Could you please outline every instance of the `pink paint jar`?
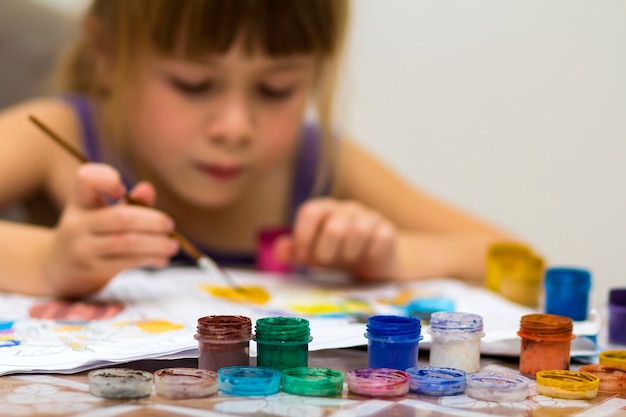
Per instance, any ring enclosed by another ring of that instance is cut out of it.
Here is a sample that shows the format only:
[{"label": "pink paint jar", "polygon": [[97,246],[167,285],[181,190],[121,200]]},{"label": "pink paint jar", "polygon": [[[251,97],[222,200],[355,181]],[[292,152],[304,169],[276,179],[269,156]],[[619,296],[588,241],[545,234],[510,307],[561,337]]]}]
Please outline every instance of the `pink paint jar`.
[{"label": "pink paint jar", "polygon": [[274,252],[274,245],[277,239],[281,237],[281,236],[290,235],[292,230],[288,227],[265,228],[259,232],[257,238],[257,252],[256,267],[258,271],[268,272],[289,273],[293,271],[292,265],[282,262],[275,257]]}]

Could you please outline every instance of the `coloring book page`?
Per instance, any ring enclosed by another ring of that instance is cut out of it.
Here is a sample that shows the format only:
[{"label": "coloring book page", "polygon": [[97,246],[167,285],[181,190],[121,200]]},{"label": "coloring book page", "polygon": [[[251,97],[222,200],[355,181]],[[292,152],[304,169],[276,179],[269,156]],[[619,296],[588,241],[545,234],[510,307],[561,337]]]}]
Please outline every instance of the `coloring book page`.
[{"label": "coloring book page", "polygon": [[[365,323],[368,316],[375,314],[414,314],[406,308],[413,300],[429,298],[444,299],[452,303],[454,310],[483,315],[485,333],[481,348],[482,352],[515,356],[519,354],[519,340],[516,334],[521,316],[534,311],[508,301],[486,289],[471,287],[456,280],[442,279],[404,284],[355,284],[343,277],[319,273],[309,276],[268,274],[239,270],[229,270],[230,276],[246,291],[238,292],[227,286],[219,275],[214,276],[193,267],[179,267],[155,271],[130,270],[116,276],[104,290],[92,298],[71,302],[49,298],[0,293],[0,375],[19,372],[72,373],[112,363],[119,363],[151,358],[197,357],[197,342],[194,338],[198,318],[209,315],[241,315],[250,317],[253,323],[259,318],[279,315],[305,317],[310,321],[312,340],[308,350],[339,348],[365,345]],[[576,323],[574,332],[579,335],[596,335],[600,325],[598,320]],[[594,345],[583,345],[571,348],[573,354],[594,355]],[[427,323],[423,321],[420,348],[427,348],[430,340]],[[257,354],[253,340],[249,349],[252,356]]]}]

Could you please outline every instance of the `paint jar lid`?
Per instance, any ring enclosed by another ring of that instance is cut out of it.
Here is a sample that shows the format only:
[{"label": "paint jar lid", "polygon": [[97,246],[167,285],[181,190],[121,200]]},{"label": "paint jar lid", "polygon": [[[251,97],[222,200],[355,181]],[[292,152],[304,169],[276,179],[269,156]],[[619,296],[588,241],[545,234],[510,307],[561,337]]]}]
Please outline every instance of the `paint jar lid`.
[{"label": "paint jar lid", "polygon": [[567,289],[583,291],[588,291],[591,286],[591,275],[590,271],[581,268],[561,267],[553,267],[547,269],[545,273],[545,283],[547,287],[554,287],[562,290]]},{"label": "paint jar lid", "polygon": [[407,372],[388,368],[362,368],[348,371],[346,375],[348,389],[353,393],[360,395],[374,397],[397,397],[407,394],[409,389],[409,375]]},{"label": "paint jar lid", "polygon": [[96,370],[89,372],[88,377],[90,393],[96,396],[109,399],[136,399],[151,396],[153,385],[153,374],[149,372],[138,370],[123,368],[108,368]]},{"label": "paint jar lid", "polygon": [[299,344],[311,342],[309,323],[307,319],[292,317],[282,317],[271,317],[261,318],[256,321],[256,333],[254,338],[257,342],[261,342],[267,344]]},{"label": "paint jar lid", "polygon": [[608,351],[604,351],[599,354],[599,363],[605,365],[615,366],[623,368],[626,368],[626,350],[610,350]]},{"label": "paint jar lid", "polygon": [[281,372],[275,369],[263,367],[243,366],[230,366],[218,369],[218,386],[219,390],[227,394],[235,396],[263,396],[275,394],[279,391],[281,380]]},{"label": "paint jar lid", "polygon": [[477,372],[467,375],[467,395],[472,398],[487,401],[500,401],[511,402],[525,400],[528,394],[529,378],[517,374],[494,372]]},{"label": "paint jar lid", "polygon": [[436,312],[431,315],[430,327],[432,331],[458,332],[475,333],[483,333],[483,317],[477,314],[460,312]]},{"label": "paint jar lid", "polygon": [[438,396],[445,396],[462,394],[466,388],[466,379],[467,373],[462,370],[453,368],[429,366],[413,367],[406,370],[410,377],[409,386],[410,391],[425,395]]},{"label": "paint jar lid", "polygon": [[564,370],[545,370],[536,373],[537,390],[539,394],[556,398],[571,399],[592,399],[597,395],[600,379],[596,376],[589,373]]},{"label": "paint jar lid", "polygon": [[609,295],[609,304],[613,306],[621,306],[626,307],[626,288],[615,288],[610,290]]},{"label": "paint jar lid", "polygon": [[599,392],[614,393],[621,393],[626,392],[626,368],[623,368],[600,364],[589,364],[581,367],[580,371],[592,374],[600,378],[599,389],[598,387]]},{"label": "paint jar lid", "polygon": [[422,339],[421,332],[421,327],[420,320],[414,317],[387,315],[377,315],[368,318],[365,336],[368,340],[383,341],[388,343],[405,342],[414,342]]},{"label": "paint jar lid", "polygon": [[217,373],[212,371],[202,369],[190,368],[165,368],[155,372],[154,376],[156,393],[167,398],[178,399],[200,398],[212,395],[217,392]]},{"label": "paint jar lid", "polygon": [[522,316],[520,323],[520,329],[517,335],[528,339],[540,341],[544,340],[549,341],[565,341],[573,339],[576,336],[572,336],[573,322],[571,318],[563,316],[550,314],[529,314]]},{"label": "paint jar lid", "polygon": [[296,395],[309,396],[335,396],[341,394],[343,387],[344,376],[342,372],[328,368],[310,367],[293,368],[282,370],[282,388],[285,392]]},{"label": "paint jar lid", "polygon": [[251,332],[252,326],[251,319],[245,316],[233,315],[212,315],[199,318],[197,325],[197,333],[195,336],[196,340],[200,340],[211,343],[232,343],[236,342],[249,341],[252,337]]}]

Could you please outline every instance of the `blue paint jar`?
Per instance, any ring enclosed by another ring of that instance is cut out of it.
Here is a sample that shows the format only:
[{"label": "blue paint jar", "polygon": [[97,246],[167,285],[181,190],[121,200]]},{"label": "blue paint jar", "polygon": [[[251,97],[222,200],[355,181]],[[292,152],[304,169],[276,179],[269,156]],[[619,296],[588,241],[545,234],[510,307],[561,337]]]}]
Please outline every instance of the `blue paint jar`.
[{"label": "blue paint jar", "polygon": [[425,367],[414,367],[406,370],[410,377],[409,386],[410,391],[420,394],[434,396],[449,396],[463,394],[466,389],[466,384],[467,373],[462,370],[452,368],[424,366]]},{"label": "blue paint jar", "polygon": [[546,299],[545,306],[546,313],[568,317],[576,321],[583,321],[587,319],[589,299],[589,295],[591,287],[591,274],[587,269],[559,267],[557,268],[550,268],[546,271],[545,280]]},{"label": "blue paint jar", "polygon": [[385,315],[379,315],[370,317],[367,324],[365,336],[368,340],[368,368],[390,368],[404,371],[408,368],[416,366],[418,357],[418,346],[419,342],[422,338],[421,333],[421,325],[419,319],[412,317]]}]

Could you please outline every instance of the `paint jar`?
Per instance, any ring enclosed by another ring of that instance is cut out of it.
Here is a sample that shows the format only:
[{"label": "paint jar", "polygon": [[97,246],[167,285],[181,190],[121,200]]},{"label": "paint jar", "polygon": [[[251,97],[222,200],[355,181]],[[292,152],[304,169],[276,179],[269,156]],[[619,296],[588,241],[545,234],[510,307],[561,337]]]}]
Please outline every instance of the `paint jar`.
[{"label": "paint jar", "polygon": [[258,271],[269,272],[288,273],[293,271],[293,266],[290,264],[284,263],[277,259],[274,254],[274,246],[277,239],[283,236],[291,234],[291,228],[287,227],[278,227],[263,229],[257,234],[257,248],[256,267]]},{"label": "paint jar", "polygon": [[422,323],[426,323],[430,322],[430,318],[433,312],[446,311],[451,312],[455,310],[455,304],[454,299],[436,296],[438,297],[421,297],[410,301],[405,307],[406,315],[418,318]]},{"label": "paint jar", "polygon": [[520,362],[519,369],[520,373],[527,376],[531,376],[542,370],[569,370],[571,340],[575,337],[572,333],[573,323],[571,318],[562,316],[546,314],[531,314],[521,317],[520,328],[517,334],[521,337]]},{"label": "paint jar", "polygon": [[626,392],[626,368],[622,368],[599,364],[591,364],[582,366],[579,371],[592,374],[600,378],[598,391],[608,393],[622,393]]},{"label": "paint jar", "polygon": [[256,331],[255,338],[257,345],[257,365],[281,370],[308,366],[308,344],[312,339],[310,335],[309,321],[305,319],[292,317],[269,317],[256,320]]},{"label": "paint jar", "polygon": [[467,375],[467,395],[472,398],[487,401],[512,402],[525,400],[528,394],[530,380],[526,377],[510,373],[490,372],[478,372]]},{"label": "paint jar", "polygon": [[161,396],[173,399],[181,399],[200,398],[207,397],[216,393],[218,389],[217,378],[217,373],[209,370],[190,368],[168,368],[159,370],[154,373],[156,393]]},{"label": "paint jar", "polygon": [[626,369],[626,350],[611,350],[607,351],[604,351],[599,354],[599,362],[600,364],[612,366]]},{"label": "paint jar", "polygon": [[541,395],[545,395],[551,397],[572,400],[587,400],[595,398],[597,396],[600,379],[596,376],[588,373],[565,370],[545,370],[536,373],[537,392]]},{"label": "paint jar", "polygon": [[372,316],[368,319],[365,336],[368,340],[368,367],[373,368],[387,368],[398,369],[403,371],[408,368],[416,366],[418,358],[418,346],[419,342],[422,338],[421,333],[421,327],[419,319],[412,317],[385,315]]},{"label": "paint jar", "polygon": [[546,313],[569,317],[576,321],[583,321],[587,319],[588,311],[588,304],[591,285],[591,275],[589,271],[584,269],[570,268],[559,267],[561,268],[550,268],[546,271],[545,282],[546,295],[545,306]]},{"label": "paint jar", "polygon": [[483,320],[480,315],[460,312],[436,312],[431,315],[430,328],[430,333],[432,337],[430,349],[430,366],[441,367],[448,367],[462,370],[468,373],[479,371],[480,365],[480,340],[483,336]]},{"label": "paint jar", "polygon": [[534,308],[538,307],[539,303],[544,266],[544,260],[532,252],[527,246],[510,242],[503,242],[491,245],[487,255],[487,269],[486,280],[487,288],[502,295],[511,301]]},{"label": "paint jar", "polygon": [[363,368],[348,371],[346,376],[348,389],[352,393],[365,396],[381,398],[384,397],[395,397],[402,396],[408,393],[409,387],[409,375],[407,372],[395,369],[385,368]]},{"label": "paint jar", "polygon": [[215,371],[223,367],[230,366],[245,366],[249,365],[249,342],[252,336],[251,331],[252,324],[250,318],[242,316],[216,315],[202,317],[198,319],[197,332],[194,337],[198,342],[199,349],[198,368],[206,370]]},{"label": "paint jar", "polygon": [[463,394],[466,389],[466,379],[467,373],[462,370],[451,368],[425,366],[423,367],[413,367],[406,370],[410,377],[409,384],[409,390],[419,394],[434,396],[449,396]]},{"label": "paint jar", "polygon": [[608,333],[609,335],[609,342],[615,344],[626,345],[626,288],[622,288],[620,289],[611,289],[609,293],[608,315],[609,329]]},{"label": "paint jar", "polygon": [[296,395],[321,397],[326,396],[336,396],[341,394],[343,387],[344,376],[342,372],[333,369],[314,367],[302,367],[287,369],[282,371],[282,388],[285,392]]},{"label": "paint jar", "polygon": [[109,399],[137,399],[147,397],[151,395],[153,386],[153,374],[149,372],[138,370],[123,368],[109,368],[96,370],[89,372],[88,377],[90,393],[96,396]]},{"label": "paint jar", "polygon": [[281,372],[272,368],[245,366],[229,366],[218,370],[218,389],[226,394],[237,396],[265,396],[275,394],[280,390],[281,376]]}]

